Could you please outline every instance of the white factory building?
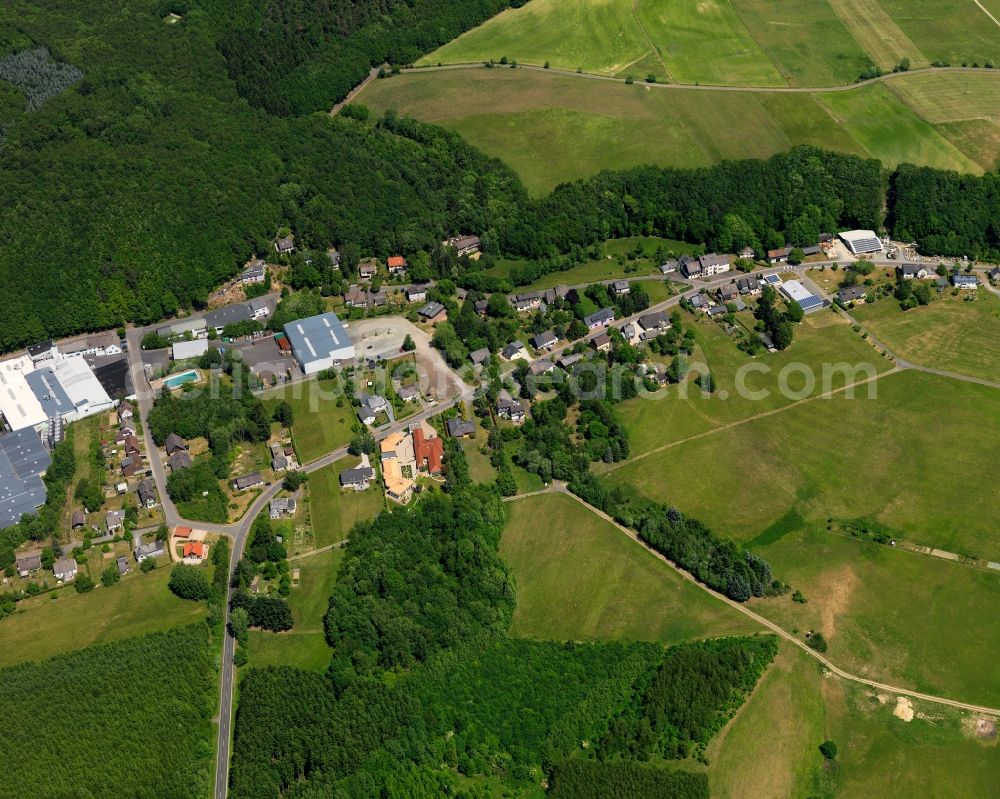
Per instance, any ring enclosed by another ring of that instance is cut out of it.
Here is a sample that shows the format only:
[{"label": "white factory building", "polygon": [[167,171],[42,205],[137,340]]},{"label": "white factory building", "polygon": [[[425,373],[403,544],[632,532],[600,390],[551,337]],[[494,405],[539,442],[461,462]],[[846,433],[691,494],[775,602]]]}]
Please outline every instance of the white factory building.
[{"label": "white factory building", "polygon": [[345,327],[335,313],[329,312],[289,323],[284,326],[284,331],[292,347],[293,353],[305,374],[313,374],[332,367],[339,363],[355,360],[355,349]]},{"label": "white factory building", "polygon": [[109,409],[116,405],[96,376],[89,363],[79,355],[66,356],[56,352],[55,356],[40,359],[24,356],[0,362],[0,409],[4,422],[3,426],[13,431],[32,428],[40,432],[47,427],[50,418],[61,417],[66,424]]}]

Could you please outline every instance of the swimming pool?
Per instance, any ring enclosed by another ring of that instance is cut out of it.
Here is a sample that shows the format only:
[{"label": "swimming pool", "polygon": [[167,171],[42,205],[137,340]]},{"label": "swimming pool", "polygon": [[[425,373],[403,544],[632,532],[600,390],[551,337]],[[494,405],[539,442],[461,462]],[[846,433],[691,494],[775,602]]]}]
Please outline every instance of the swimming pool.
[{"label": "swimming pool", "polygon": [[164,379],[163,384],[166,388],[173,390],[187,383],[196,382],[201,378],[196,370],[189,370],[185,372],[170,376]]}]

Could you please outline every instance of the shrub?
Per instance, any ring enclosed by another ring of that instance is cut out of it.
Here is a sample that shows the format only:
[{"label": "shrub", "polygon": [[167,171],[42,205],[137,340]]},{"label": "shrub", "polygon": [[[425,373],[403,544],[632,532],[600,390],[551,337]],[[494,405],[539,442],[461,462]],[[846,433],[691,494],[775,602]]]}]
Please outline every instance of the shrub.
[{"label": "shrub", "polygon": [[211,587],[204,571],[198,567],[184,564],[177,564],[173,569],[168,585],[171,591],[181,598],[196,601],[208,599],[211,593]]},{"label": "shrub", "polygon": [[819,745],[819,750],[824,757],[829,760],[833,760],[837,754],[837,745],[831,740],[827,740]]}]

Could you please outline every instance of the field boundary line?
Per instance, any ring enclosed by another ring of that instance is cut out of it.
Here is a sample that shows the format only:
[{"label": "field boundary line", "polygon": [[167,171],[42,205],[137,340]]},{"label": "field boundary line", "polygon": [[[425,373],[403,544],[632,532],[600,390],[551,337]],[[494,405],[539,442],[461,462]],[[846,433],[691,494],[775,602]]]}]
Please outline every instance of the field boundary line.
[{"label": "field boundary line", "polygon": [[687,571],[679,567],[659,552],[645,544],[636,533],[620,524],[612,517],[566,489],[561,483],[559,489],[612,525],[670,567],[681,576],[715,598],[747,616],[783,639],[795,645],[838,677],[876,689],[925,701],[948,706],[967,711],[995,716],[1000,716],[1000,709],[946,698],[880,682],[855,675],[834,665],[831,661],[777,624],[746,607],[744,603],[737,602],[699,582]]},{"label": "field boundary line", "polygon": [[674,79],[669,68],[666,64],[658,47],[654,44],[645,27],[638,13],[638,7],[641,0],[633,0],[631,7],[631,13],[643,35],[649,47],[651,52],[661,64],[669,81]]}]

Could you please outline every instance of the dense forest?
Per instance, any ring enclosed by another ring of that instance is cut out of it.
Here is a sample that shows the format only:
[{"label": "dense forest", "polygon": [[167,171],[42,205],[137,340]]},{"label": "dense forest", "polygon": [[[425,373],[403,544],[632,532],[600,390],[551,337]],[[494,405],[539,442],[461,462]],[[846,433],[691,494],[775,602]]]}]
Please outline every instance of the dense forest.
[{"label": "dense forest", "polygon": [[[533,791],[568,759],[601,759],[614,764],[656,759],[663,784],[677,784],[677,797],[704,796],[704,779],[675,777],[662,763],[699,750],[748,693],[774,655],[776,644],[771,636],[726,639],[664,650],[655,643],[577,644],[506,639],[514,598],[514,584],[497,550],[506,515],[498,494],[487,486],[468,486],[423,498],[414,507],[383,514],[354,528],[328,609],[326,627],[332,662],[326,676],[280,668],[252,669],[241,683],[232,771],[232,796],[241,798],[349,796],[353,799],[420,799],[448,795],[470,799],[490,795],[486,778],[512,796]],[[639,798],[665,795],[651,785]],[[650,781],[630,771],[637,785]]]},{"label": "dense forest", "polygon": [[[804,148],[763,161],[732,162],[695,170],[646,168],[605,174],[557,188],[549,198],[531,201],[511,169],[478,153],[452,134],[391,115],[377,122],[317,115],[384,57],[401,64],[508,5],[502,0],[389,0],[364,5],[338,0],[163,0],[126,8],[110,0],[61,0],[58,13],[39,0],[28,1],[0,9],[0,55],[9,81],[0,80],[0,224],[0,276],[9,299],[0,341],[4,351],[51,336],[159,320],[182,307],[199,306],[252,255],[268,252],[278,227],[289,226],[301,247],[340,247],[351,264],[360,256],[439,251],[443,237],[469,231],[480,235],[488,252],[524,259],[514,282],[579,261],[586,247],[613,236],[656,233],[727,250],[746,244],[811,243],[819,231],[837,227],[879,227],[888,184],[889,225],[898,233],[949,254],[979,255],[998,249],[996,176],[978,178],[904,167],[891,176],[875,161]],[[436,252],[435,276],[460,275]],[[475,271],[482,289],[496,282]],[[168,25],[168,11],[181,18]]]},{"label": "dense forest", "polygon": [[3,711],[0,715],[0,758],[6,766],[0,774],[0,797],[113,799],[124,795],[181,799],[201,799],[211,791],[213,730],[211,719],[217,702],[216,658],[206,625],[200,624],[84,649],[38,663],[29,663],[0,670],[0,693],[3,697]]}]

